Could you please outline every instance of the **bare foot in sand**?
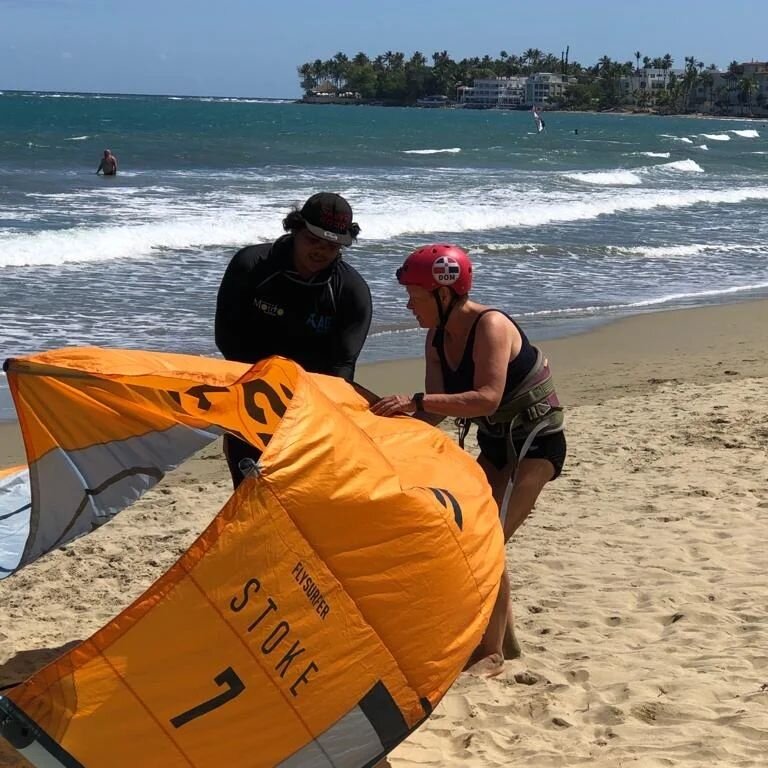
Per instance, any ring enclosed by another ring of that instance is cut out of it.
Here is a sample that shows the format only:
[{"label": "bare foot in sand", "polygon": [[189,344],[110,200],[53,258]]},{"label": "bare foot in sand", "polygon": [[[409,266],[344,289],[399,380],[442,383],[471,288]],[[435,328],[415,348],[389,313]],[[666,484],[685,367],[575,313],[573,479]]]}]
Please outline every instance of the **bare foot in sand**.
[{"label": "bare foot in sand", "polygon": [[465,671],[470,674],[482,677],[495,677],[502,673],[504,669],[504,658],[501,654],[495,653],[481,659],[470,666],[467,667]]}]

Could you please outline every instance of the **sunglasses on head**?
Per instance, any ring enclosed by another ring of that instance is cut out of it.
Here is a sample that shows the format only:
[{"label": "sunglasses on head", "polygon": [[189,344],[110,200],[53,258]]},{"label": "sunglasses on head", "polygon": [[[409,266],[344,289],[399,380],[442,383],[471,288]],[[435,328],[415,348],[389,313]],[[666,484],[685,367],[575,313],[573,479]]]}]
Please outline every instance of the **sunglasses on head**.
[{"label": "sunglasses on head", "polygon": [[325,239],[318,236],[306,229],[302,230],[302,231],[305,236],[311,243],[319,245],[324,245],[325,247],[332,248],[340,249],[341,245]]}]

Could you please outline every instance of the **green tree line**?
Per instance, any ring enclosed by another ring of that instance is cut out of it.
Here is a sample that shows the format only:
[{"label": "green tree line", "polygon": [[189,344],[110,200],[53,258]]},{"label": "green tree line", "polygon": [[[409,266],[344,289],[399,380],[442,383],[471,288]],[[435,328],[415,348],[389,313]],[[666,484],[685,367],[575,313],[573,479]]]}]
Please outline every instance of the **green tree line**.
[{"label": "green tree line", "polygon": [[[471,86],[475,79],[532,75],[538,72],[558,73],[569,77],[570,84],[561,107],[568,109],[608,109],[631,103],[640,107],[652,107],[671,112],[683,112],[696,108],[705,100],[711,107],[730,103],[731,93],[736,92],[739,103],[749,105],[758,86],[752,78],[739,77],[737,62],[732,62],[729,69],[734,78],[726,88],[713,89],[715,64],[707,66],[692,55],[685,57],[685,68],[682,75],[671,72],[674,61],[669,53],[653,58],[635,50],[633,57],[623,62],[603,56],[594,65],[584,66],[575,61],[569,61],[567,51],[557,56],[532,47],[518,55],[502,51],[496,56],[471,57],[455,61],[446,51],[434,52],[430,59],[418,50],[408,59],[402,52],[387,51],[373,58],[361,51],[351,58],[341,51],[326,61],[318,59],[298,66],[301,87],[307,96],[323,85],[330,85],[336,93],[355,93],[363,99],[400,104],[414,104],[417,99],[431,95],[441,95],[454,100],[461,85]],[[622,79],[641,69],[659,69],[668,73],[656,87],[628,95],[622,84]]]},{"label": "green tree line", "polygon": [[559,57],[531,48],[519,56],[502,51],[496,59],[489,56],[466,58],[455,62],[446,51],[432,53],[431,63],[422,52],[416,51],[409,59],[401,52],[388,51],[373,58],[361,51],[351,58],[340,52],[327,61],[317,60],[305,63],[298,67],[301,87],[307,95],[323,83],[330,83],[340,92],[348,91],[360,94],[361,98],[411,103],[425,95],[442,95],[455,99],[457,86],[470,84],[477,78],[523,76],[541,71],[564,72],[575,75],[582,71],[581,64],[567,62],[564,54]]}]

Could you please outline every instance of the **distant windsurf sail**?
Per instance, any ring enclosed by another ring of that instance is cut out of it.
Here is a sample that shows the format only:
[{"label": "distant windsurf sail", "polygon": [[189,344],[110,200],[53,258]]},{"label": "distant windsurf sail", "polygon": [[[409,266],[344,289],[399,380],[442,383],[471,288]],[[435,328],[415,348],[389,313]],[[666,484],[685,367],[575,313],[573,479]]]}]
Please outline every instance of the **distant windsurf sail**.
[{"label": "distant windsurf sail", "polygon": [[503,565],[503,543],[497,512],[481,469],[447,435],[414,419],[374,417],[367,400],[341,379],[309,374],[290,361],[273,357],[255,366],[197,357],[134,351],[71,348],[8,361],[5,365],[30,465],[0,473],[0,563],[6,576],[55,548],[107,522],[190,456],[227,431],[263,450],[261,460],[189,550],[137,600],[91,637],[0,698],[0,733],[35,766],[134,768],[138,766],[196,767],[360,768],[373,765],[420,724],[444,695],[480,639],[493,606]]},{"label": "distant windsurf sail", "polygon": [[532,110],[532,114],[537,128],[537,132],[539,133],[545,129],[545,123],[539,112],[535,106],[534,106]]}]

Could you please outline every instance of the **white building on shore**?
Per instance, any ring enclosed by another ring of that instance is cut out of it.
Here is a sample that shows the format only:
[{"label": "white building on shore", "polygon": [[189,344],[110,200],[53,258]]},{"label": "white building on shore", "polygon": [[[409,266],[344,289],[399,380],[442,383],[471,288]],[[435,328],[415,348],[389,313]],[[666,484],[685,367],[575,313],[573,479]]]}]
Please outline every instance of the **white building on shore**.
[{"label": "white building on shore", "polygon": [[642,93],[648,93],[652,99],[659,91],[666,89],[670,79],[670,75],[674,73],[676,77],[681,77],[683,74],[682,70],[676,70],[647,67],[649,68],[635,69],[631,75],[622,77],[620,82],[625,95],[635,99]]},{"label": "white building on shore", "polygon": [[457,98],[458,102],[468,107],[485,108],[516,108],[525,104],[526,77],[503,77],[501,78],[479,78],[474,80],[472,86],[460,86],[457,90]]},{"label": "white building on shore", "polygon": [[549,73],[537,73],[530,76],[519,76],[496,78],[479,78],[474,80],[472,86],[460,86],[457,90],[457,102],[469,108],[519,109],[539,105],[557,105],[563,98],[569,84],[576,80],[559,74]]},{"label": "white building on shore", "polygon": [[[761,115],[768,112],[768,62],[750,62],[733,65],[727,72],[711,68],[700,70],[688,95],[685,109],[716,114],[750,114]],[[657,97],[672,86],[673,79],[679,84],[685,81],[687,71],[681,70],[644,68],[620,79],[625,104],[643,104],[647,106],[657,103]]]},{"label": "white building on shore", "polygon": [[699,81],[693,95],[696,104],[705,106],[716,113],[737,114],[751,113],[762,116],[768,115],[768,62],[744,62],[725,72],[711,72],[711,77],[704,82]]},{"label": "white building on shore", "polygon": [[535,73],[527,78],[526,89],[526,105],[530,106],[537,105],[544,105],[553,106],[559,104],[563,99],[570,83],[575,82],[575,78],[571,79],[565,75],[553,73]]}]

